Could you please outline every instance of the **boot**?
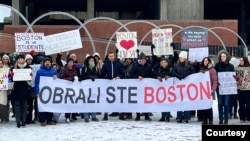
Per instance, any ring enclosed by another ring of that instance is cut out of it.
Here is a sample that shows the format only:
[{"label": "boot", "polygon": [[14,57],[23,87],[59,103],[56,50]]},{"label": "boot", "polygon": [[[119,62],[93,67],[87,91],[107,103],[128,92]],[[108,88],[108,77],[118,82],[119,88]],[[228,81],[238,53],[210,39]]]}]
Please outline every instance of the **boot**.
[{"label": "boot", "polygon": [[126,120],[125,116],[124,118],[124,113],[120,113],[119,116],[119,120]]},{"label": "boot", "polygon": [[104,116],[102,120],[104,121],[108,120],[108,113],[104,113]]},{"label": "boot", "polygon": [[238,119],[238,117],[236,113],[234,113],[234,119]]}]

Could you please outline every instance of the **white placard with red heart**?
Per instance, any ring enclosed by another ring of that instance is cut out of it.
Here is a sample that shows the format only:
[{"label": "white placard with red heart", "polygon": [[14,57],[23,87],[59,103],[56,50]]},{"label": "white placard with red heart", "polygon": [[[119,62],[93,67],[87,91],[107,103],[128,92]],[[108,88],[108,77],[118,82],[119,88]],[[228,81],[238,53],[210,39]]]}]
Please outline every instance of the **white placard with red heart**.
[{"label": "white placard with red heart", "polygon": [[118,52],[117,57],[120,58],[137,58],[137,51],[136,53],[137,47],[137,32],[116,32],[117,43],[116,46],[118,50]]}]

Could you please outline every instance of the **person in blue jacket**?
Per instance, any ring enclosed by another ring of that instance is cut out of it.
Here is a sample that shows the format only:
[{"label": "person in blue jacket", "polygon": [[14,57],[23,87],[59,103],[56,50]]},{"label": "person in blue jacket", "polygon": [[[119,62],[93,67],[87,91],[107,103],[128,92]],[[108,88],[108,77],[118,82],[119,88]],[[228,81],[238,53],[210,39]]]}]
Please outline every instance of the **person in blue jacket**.
[{"label": "person in blue jacket", "polygon": [[[35,79],[35,94],[37,95],[38,101],[39,99],[39,95],[40,91],[39,87],[40,79],[41,76],[46,76],[53,77],[53,79],[56,79],[57,77],[57,72],[52,66],[52,62],[51,58],[44,58],[43,63],[40,68],[37,72]],[[56,125],[56,124],[53,120],[52,122],[53,114],[52,112],[39,112],[38,116],[40,124],[42,125],[40,126],[52,125]]]}]

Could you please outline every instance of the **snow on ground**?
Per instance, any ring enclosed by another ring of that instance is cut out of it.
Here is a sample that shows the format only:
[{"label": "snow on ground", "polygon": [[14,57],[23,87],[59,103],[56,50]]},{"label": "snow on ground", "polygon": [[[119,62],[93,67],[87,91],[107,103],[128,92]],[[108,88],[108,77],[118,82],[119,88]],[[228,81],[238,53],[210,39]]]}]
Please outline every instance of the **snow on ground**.
[{"label": "snow on ground", "polygon": [[[95,122],[91,121],[87,123],[82,119],[78,118],[78,120],[69,124],[64,122],[65,121],[64,114],[61,115],[59,123],[56,126],[52,125],[44,127],[41,127],[39,123],[27,125],[26,128],[16,128],[15,118],[10,118],[10,122],[6,124],[0,124],[0,141],[81,141],[85,140],[94,141],[146,141],[197,141],[201,139],[201,122],[197,122],[197,118],[192,118],[188,124],[182,123],[176,123],[175,119],[176,117],[176,112],[170,112],[173,116],[170,122],[159,122],[160,117],[160,113],[153,113],[152,121],[144,121],[144,117],[141,117],[141,121],[137,121],[131,120],[124,121],[118,120],[118,117],[109,117],[109,121],[101,121],[103,115],[97,115],[99,122]],[[215,100],[213,105],[214,113],[214,124],[218,124],[218,117],[217,104]],[[229,124],[241,124],[238,118],[229,120]],[[135,112],[132,117],[135,118]]]}]

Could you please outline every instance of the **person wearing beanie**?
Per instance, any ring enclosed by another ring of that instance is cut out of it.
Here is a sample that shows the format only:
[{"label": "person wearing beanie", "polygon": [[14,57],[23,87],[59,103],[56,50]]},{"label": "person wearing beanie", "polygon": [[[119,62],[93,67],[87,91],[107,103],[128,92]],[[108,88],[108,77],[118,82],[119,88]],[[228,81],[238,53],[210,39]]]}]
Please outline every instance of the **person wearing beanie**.
[{"label": "person wearing beanie", "polygon": [[[162,58],[160,62],[160,67],[158,67],[156,71],[155,69],[154,72],[155,76],[160,82],[165,81],[170,77],[172,76],[172,69],[169,63],[169,60],[165,58]],[[161,119],[158,121],[165,121],[169,122],[170,120],[170,112],[162,112],[161,115]]]},{"label": "person wearing beanie", "polygon": [[[153,75],[152,66],[149,62],[148,64],[146,56],[143,52],[141,54],[140,52],[139,59],[140,61],[137,62],[133,65],[131,73],[132,78],[139,79],[139,80],[143,80],[145,78],[153,78]],[[145,117],[145,120],[149,121],[153,120],[149,117],[149,113],[147,112],[148,113],[143,113]],[[136,116],[135,121],[139,121],[140,119],[140,113],[136,113]]]},{"label": "person wearing beanie", "polygon": [[[175,77],[180,80],[184,79],[188,76],[194,73],[195,73],[195,69],[194,69],[193,65],[189,64],[188,60],[187,59],[188,53],[185,51],[181,51],[179,54],[179,59],[176,65],[174,66],[173,71],[173,77]],[[191,111],[177,111],[177,117],[176,119],[178,123],[182,123],[182,120],[184,123],[188,123],[189,119],[190,121],[191,115]],[[183,116],[184,114],[184,118],[183,120]]]},{"label": "person wearing beanie", "polygon": [[[81,74],[79,78],[79,81],[83,81],[88,79],[92,79],[90,80],[95,81],[96,78],[100,78],[100,74],[98,69],[96,65],[97,65],[97,63],[94,57],[92,56],[88,56],[85,61],[85,63],[83,69],[81,70]],[[91,116],[93,122],[94,121],[99,121],[96,117],[96,113],[94,112],[84,112],[86,113],[82,113],[81,115],[85,120],[85,122],[89,122],[89,116]]]},{"label": "person wearing beanie", "polygon": [[[35,90],[34,90],[37,97],[38,98],[39,98],[40,90],[39,86],[40,82],[40,77],[42,76],[53,77],[53,79],[56,79],[58,74],[56,70],[52,67],[52,62],[51,58],[45,58],[44,60],[43,58],[43,63],[40,68],[37,72],[35,79]],[[55,123],[52,119],[53,117],[53,113],[51,112],[39,112],[38,117],[39,121],[41,126],[52,125],[56,125],[56,121]]]},{"label": "person wearing beanie", "polygon": [[[66,80],[71,81],[73,82],[75,79],[76,76],[78,79],[78,72],[76,67],[73,67],[74,63],[74,59],[72,58],[68,58],[67,60],[67,64],[62,68],[59,74],[60,78],[61,79],[62,79]],[[65,121],[66,123],[70,123],[71,119],[70,120],[71,114],[72,113],[65,113],[65,119],[66,117]]]},{"label": "person wearing beanie", "polygon": [[6,68],[10,68],[10,59],[8,55],[6,54],[5,53],[2,57],[3,63],[3,67]]},{"label": "person wearing beanie", "polygon": [[[12,92],[13,98],[15,104],[14,109],[15,107],[15,116],[16,118],[17,128],[24,127],[26,127],[27,106],[27,102],[30,96],[30,87],[28,81],[25,80],[21,81],[17,81],[13,80],[14,81],[14,85],[13,88],[14,88]],[[25,61],[25,56],[21,54],[16,57],[16,63],[12,69],[11,68],[12,76],[16,75],[13,73],[13,69],[31,69],[31,68]]]}]

